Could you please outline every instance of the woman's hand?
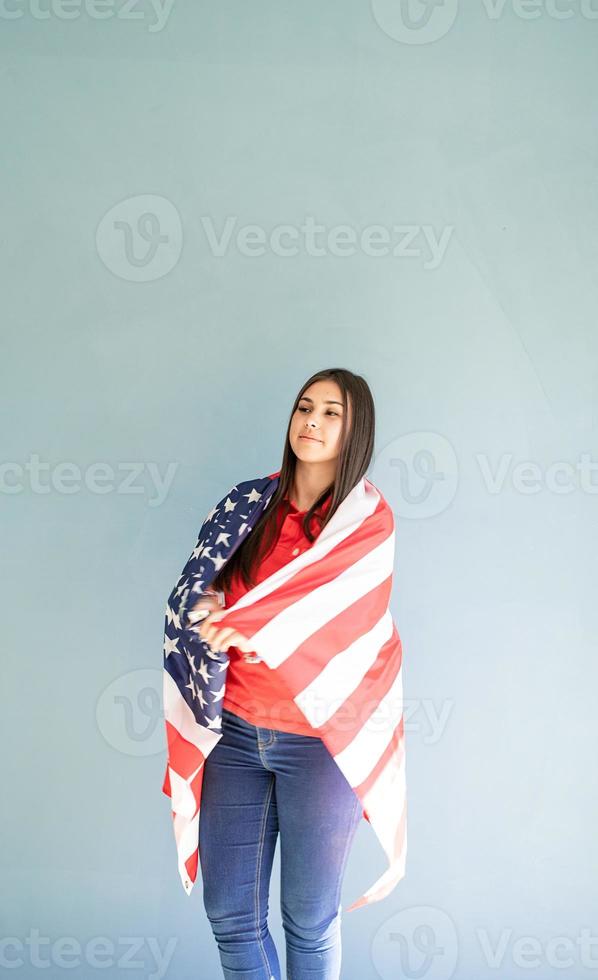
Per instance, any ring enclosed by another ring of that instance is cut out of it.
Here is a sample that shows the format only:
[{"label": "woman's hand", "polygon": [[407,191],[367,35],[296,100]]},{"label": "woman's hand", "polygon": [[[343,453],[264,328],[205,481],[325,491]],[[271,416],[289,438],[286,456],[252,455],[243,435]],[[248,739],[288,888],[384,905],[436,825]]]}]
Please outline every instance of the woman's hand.
[{"label": "woman's hand", "polygon": [[201,597],[193,606],[188,613],[188,622],[194,624],[204,619],[212,611],[222,608],[218,600],[217,594],[213,592],[206,592]]},{"label": "woman's hand", "polygon": [[[231,645],[237,647],[243,652],[254,652],[248,639],[242,634],[230,627],[218,628],[215,624],[226,614],[227,610],[221,608],[216,599],[214,605],[199,625],[190,628],[199,634],[204,641],[208,644],[214,652],[226,651]],[[199,611],[208,608],[207,597],[200,600],[193,609],[189,619],[193,619],[193,613],[200,607]]]}]

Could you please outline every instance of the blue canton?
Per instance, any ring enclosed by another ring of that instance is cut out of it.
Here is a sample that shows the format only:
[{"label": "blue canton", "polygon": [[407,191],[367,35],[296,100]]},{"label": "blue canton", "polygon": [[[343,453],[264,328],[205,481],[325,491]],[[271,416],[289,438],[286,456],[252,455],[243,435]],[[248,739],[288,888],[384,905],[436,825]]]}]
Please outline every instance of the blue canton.
[{"label": "blue canton", "polygon": [[182,696],[191,709],[198,724],[220,732],[222,713],[221,708],[229,659],[227,651],[215,653],[197,633],[189,630],[188,612],[250,532],[267,506],[279,483],[279,477],[269,477],[244,482],[233,487],[209,513],[201,526],[196,545],[168,599],[165,615],[164,654],[164,667],[175,682]]}]

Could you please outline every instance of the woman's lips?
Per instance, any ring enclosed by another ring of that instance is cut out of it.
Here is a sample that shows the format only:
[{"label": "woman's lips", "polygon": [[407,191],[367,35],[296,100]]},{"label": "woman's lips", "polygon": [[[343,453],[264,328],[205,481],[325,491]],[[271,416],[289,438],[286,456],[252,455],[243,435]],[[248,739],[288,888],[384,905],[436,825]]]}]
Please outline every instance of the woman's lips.
[{"label": "woman's lips", "polygon": [[310,437],[302,435],[301,434],[300,439],[304,439],[308,441],[312,441],[321,442],[321,440],[319,440],[313,437]]}]

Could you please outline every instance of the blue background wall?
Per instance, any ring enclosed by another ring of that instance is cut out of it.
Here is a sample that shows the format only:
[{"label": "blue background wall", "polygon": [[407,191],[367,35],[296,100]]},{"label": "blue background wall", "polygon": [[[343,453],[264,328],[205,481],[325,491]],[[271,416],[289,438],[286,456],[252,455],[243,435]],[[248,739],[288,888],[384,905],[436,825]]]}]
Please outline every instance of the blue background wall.
[{"label": "blue background wall", "polygon": [[[407,876],[386,901],[343,918],[344,980],[590,977],[598,864],[595,749],[597,468],[596,353],[598,3],[583,0],[450,0],[428,7],[418,0],[176,3],[167,8],[7,0],[0,14],[2,62],[3,202],[2,456],[4,693],[3,896],[3,967],[14,976],[70,977],[219,977],[217,952],[197,888],[188,900],[178,879],[168,800],[161,792],[165,755],[161,714],[161,640],[165,602],[208,510],[234,482],[278,468],[289,410],[298,387],[316,369],[340,364],[366,376],[376,397],[377,439],[370,477],[392,504],[398,522],[394,612],[404,646],[409,804]],[[386,866],[372,829],[362,820],[343,886],[344,906]],[[271,893],[271,927],[284,962],[276,854]]]}]

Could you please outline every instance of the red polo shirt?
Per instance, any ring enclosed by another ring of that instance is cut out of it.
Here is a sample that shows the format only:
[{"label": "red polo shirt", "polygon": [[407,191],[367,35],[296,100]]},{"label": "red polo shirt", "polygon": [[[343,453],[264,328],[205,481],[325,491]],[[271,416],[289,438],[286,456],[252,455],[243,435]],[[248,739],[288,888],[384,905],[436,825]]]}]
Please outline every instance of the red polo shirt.
[{"label": "red polo shirt", "polygon": [[[313,736],[313,730],[272,669],[263,661],[253,663],[245,661],[243,654],[237,647],[230,646],[227,651],[230,659],[227,673],[223,706],[252,724],[260,727]],[[277,511],[278,535],[269,553],[261,562],[256,575],[256,584],[262,581],[313,544],[304,535],[301,525],[307,510],[299,511],[292,501],[286,519],[282,514],[284,503],[288,498],[288,493],[280,503]],[[230,608],[247,590],[239,576],[235,575],[230,589],[225,592],[226,608]],[[329,496],[317,512],[323,516],[328,509],[331,501]],[[321,528],[314,515],[311,525],[313,533],[317,536]]]}]

